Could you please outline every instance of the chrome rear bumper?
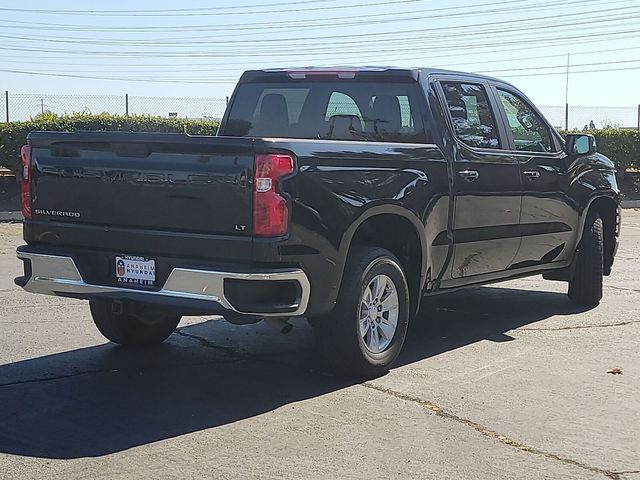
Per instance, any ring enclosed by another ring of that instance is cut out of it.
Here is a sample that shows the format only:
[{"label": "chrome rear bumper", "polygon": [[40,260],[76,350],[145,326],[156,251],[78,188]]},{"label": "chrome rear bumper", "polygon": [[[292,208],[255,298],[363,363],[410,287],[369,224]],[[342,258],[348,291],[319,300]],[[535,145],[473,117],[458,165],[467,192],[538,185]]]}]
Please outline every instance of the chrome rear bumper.
[{"label": "chrome rear bumper", "polygon": [[276,281],[293,281],[299,284],[300,297],[291,309],[286,311],[286,316],[296,316],[303,315],[307,309],[310,293],[310,282],[302,269],[292,269],[264,272],[255,272],[247,273],[176,268],[172,270],[162,288],[158,291],[140,290],[104,285],[91,284],[84,281],[72,257],[18,251],[18,258],[29,261],[31,272],[22,286],[25,290],[34,293],[84,298],[108,294],[114,296],[120,293],[125,297],[133,293],[141,297],[160,297],[200,301],[215,302],[225,309],[242,315],[261,316],[285,316],[284,312],[275,312],[245,311],[233,305],[225,295],[225,280]]}]

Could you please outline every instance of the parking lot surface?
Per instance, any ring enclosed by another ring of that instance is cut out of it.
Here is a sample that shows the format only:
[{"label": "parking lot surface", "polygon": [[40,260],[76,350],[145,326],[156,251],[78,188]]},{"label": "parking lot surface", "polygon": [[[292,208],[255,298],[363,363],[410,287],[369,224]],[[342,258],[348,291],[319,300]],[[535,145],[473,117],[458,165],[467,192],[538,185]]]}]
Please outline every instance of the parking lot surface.
[{"label": "parking lot surface", "polygon": [[[605,279],[605,298],[597,308],[584,311],[573,306],[565,296],[566,284],[545,281],[539,276],[431,298],[411,328],[407,344],[397,366],[380,379],[359,383],[321,373],[314,359],[312,332],[303,319],[296,320],[293,332],[285,337],[263,324],[236,327],[215,317],[185,317],[176,333],[159,348],[133,352],[106,342],[94,328],[86,302],[27,294],[12,284],[21,267],[13,252],[21,242],[21,226],[0,223],[0,478],[5,479],[208,478],[237,479],[270,478],[565,479],[640,479],[640,211],[625,211],[621,244],[612,276]],[[606,372],[621,367],[621,376]]]}]

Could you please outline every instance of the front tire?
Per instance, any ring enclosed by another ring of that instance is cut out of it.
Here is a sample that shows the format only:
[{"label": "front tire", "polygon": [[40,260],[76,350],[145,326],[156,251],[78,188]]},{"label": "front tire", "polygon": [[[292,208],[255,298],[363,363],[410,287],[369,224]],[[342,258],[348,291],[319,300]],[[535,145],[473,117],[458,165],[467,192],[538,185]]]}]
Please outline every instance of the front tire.
[{"label": "front tire", "polygon": [[122,303],[122,311],[114,314],[112,302],[103,300],[90,301],[90,309],[94,323],[102,335],[112,342],[126,346],[147,346],[161,343],[169,337],[175,330],[181,318],[179,315],[166,314],[161,308],[135,303]]},{"label": "front tire", "polygon": [[583,235],[579,245],[573,277],[569,283],[568,296],[575,304],[583,306],[597,306],[603,295],[603,272],[604,268],[603,225],[601,217],[596,213],[590,213],[587,218]]},{"label": "front tire", "polygon": [[332,313],[313,321],[319,353],[325,365],[333,371],[351,376],[371,378],[386,373],[401,351],[407,330],[410,314],[410,302],[408,285],[400,263],[394,255],[385,249],[369,247],[355,247],[350,253],[344,272],[341,288],[335,308]]}]

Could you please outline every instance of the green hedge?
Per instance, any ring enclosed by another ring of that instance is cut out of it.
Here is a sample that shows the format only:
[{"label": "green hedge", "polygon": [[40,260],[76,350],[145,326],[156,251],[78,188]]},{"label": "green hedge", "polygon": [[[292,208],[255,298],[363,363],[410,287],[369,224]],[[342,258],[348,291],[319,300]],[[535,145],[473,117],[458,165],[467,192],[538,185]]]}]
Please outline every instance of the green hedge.
[{"label": "green hedge", "polygon": [[624,175],[625,171],[630,168],[636,168],[640,167],[640,132],[636,129],[607,128],[582,131],[558,131],[562,135],[569,133],[575,134],[584,133],[591,134],[595,136],[598,151],[609,158],[615,163],[616,169],[620,175]]},{"label": "green hedge", "polygon": [[619,173],[623,175],[628,168],[640,168],[640,133],[638,130],[620,129],[611,128],[602,130],[592,130],[585,133],[593,134],[596,138],[597,150],[608,157],[614,162]]},{"label": "green hedge", "polygon": [[27,134],[31,131],[38,130],[71,132],[80,130],[99,131],[159,132],[168,133],[184,133],[196,135],[216,135],[219,122],[200,120],[193,120],[144,116],[124,116],[105,114],[95,115],[83,113],[62,116],[46,112],[28,121],[3,123],[0,124],[0,166],[18,172],[20,168],[19,148],[25,143]]},{"label": "green hedge", "polygon": [[[89,130],[95,131],[165,132],[184,133],[199,135],[215,135],[219,123],[211,121],[143,116],[122,116],[106,114],[95,115],[82,113],[64,116],[46,112],[28,121],[4,123],[0,124],[0,167],[6,167],[16,172],[20,169],[19,149],[25,142],[27,133],[34,130],[63,131]],[[611,129],[587,131],[596,137],[598,151],[610,158],[614,161],[620,174],[629,168],[640,168],[640,134],[637,130]]]}]

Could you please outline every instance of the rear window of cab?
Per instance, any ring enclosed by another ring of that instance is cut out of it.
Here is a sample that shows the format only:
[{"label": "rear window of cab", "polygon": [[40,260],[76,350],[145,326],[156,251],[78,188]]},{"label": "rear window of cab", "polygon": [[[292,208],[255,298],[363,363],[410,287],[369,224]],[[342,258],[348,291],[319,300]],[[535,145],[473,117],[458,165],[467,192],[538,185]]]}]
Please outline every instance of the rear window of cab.
[{"label": "rear window of cab", "polygon": [[366,82],[351,82],[342,80],[337,82],[323,81],[290,81],[241,84],[238,88],[222,134],[227,136],[250,137],[273,137],[330,140],[399,142],[404,143],[428,143],[420,109],[421,95],[420,87],[414,83]]}]

